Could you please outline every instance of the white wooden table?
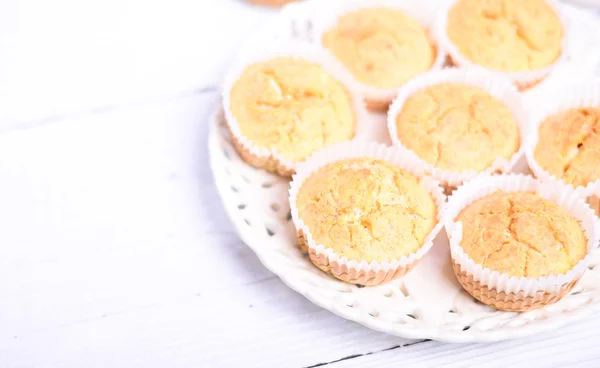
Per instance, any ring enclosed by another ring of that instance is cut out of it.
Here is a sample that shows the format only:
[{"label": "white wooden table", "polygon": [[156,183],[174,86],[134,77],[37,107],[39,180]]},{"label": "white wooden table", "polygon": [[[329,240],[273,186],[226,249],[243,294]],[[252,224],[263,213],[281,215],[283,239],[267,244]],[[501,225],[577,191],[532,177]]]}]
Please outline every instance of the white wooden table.
[{"label": "white wooden table", "polygon": [[242,45],[246,35],[277,12],[245,5],[241,0],[184,0],[159,2],[136,0],[53,0],[0,1],[0,367],[304,367],[324,365],[333,367],[396,366],[495,366],[552,367],[559,366],[600,367],[600,316],[550,334],[524,340],[489,344],[456,345],[405,340],[375,332],[322,310],[291,290],[261,265],[253,253],[237,238],[220,204],[207,162],[207,115],[217,107],[219,83],[236,49]]}]

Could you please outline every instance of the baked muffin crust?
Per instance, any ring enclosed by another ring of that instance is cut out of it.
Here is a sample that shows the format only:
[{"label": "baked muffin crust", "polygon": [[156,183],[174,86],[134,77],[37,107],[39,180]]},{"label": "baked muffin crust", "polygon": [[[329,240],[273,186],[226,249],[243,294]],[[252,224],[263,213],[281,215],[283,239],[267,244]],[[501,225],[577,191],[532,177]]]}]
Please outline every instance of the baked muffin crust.
[{"label": "baked muffin crust", "polygon": [[425,161],[440,169],[462,172],[467,171],[483,171],[491,166],[498,157],[509,159],[520,148],[520,136],[518,124],[509,108],[499,100],[480,88],[458,83],[447,83],[432,86],[419,91],[408,98],[396,119],[397,133],[402,144],[413,151]]},{"label": "baked muffin crust", "polygon": [[334,27],[323,35],[322,44],[327,48],[347,67],[357,80],[367,85],[379,88],[393,88],[398,87],[414,76],[431,69],[436,57],[436,50],[429,37],[426,30],[420,25],[418,21],[397,10],[383,7],[361,9],[341,16]]},{"label": "baked muffin crust", "polygon": [[459,0],[450,10],[448,14],[447,33],[449,39],[458,49],[463,56],[476,64],[492,69],[506,72],[536,70],[549,66],[557,60],[562,52],[563,29],[559,17],[545,0]]},{"label": "baked muffin crust", "polygon": [[535,160],[543,169],[568,183],[577,186],[585,186],[590,182],[600,179],[600,106],[591,108],[574,108],[563,111],[549,117],[540,125],[538,132],[538,142],[535,148],[534,155]]},{"label": "baked muffin crust", "polygon": [[350,260],[383,262],[401,258],[417,251],[424,243],[425,239],[435,226],[437,209],[431,195],[422,187],[414,176],[403,170],[386,162],[367,158],[358,158],[335,162],[324,166],[311,175],[301,186],[296,201],[299,216],[310,230],[313,238],[316,242],[334,250],[341,257],[345,256]]},{"label": "baked muffin crust", "polygon": [[459,214],[455,221],[462,221],[463,235],[461,246],[464,250],[475,262],[493,270],[513,276],[520,277],[535,278],[566,273],[576,265],[587,254],[587,241],[581,226],[576,219],[564,209],[532,192],[516,192],[508,193],[498,191],[472,203]]},{"label": "baked muffin crust", "polygon": [[231,90],[229,107],[239,126],[242,134],[248,138],[255,146],[275,151],[292,161],[301,161],[313,152],[327,145],[350,139],[354,136],[356,120],[349,91],[337,80],[325,71],[320,65],[296,58],[277,58],[272,60],[251,65],[244,71]]}]

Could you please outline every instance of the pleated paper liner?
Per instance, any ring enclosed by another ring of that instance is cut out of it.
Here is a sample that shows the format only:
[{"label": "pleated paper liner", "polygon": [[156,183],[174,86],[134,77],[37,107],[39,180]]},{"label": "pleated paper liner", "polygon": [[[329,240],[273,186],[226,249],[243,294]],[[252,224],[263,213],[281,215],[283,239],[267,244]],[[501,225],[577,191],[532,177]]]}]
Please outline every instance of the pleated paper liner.
[{"label": "pleated paper liner", "polygon": [[[523,102],[522,96],[508,80],[482,70],[448,68],[443,70],[427,72],[411,80],[400,89],[389,110],[387,121],[388,130],[393,144],[413,160],[421,165],[427,173],[440,182],[448,195],[464,182],[484,175],[504,173],[508,173],[514,170],[522,157],[529,128],[528,123],[528,115]],[[404,145],[398,136],[396,121],[406,102],[412,95],[429,87],[446,83],[460,83],[480,88],[505,104],[513,114],[518,125],[520,136],[520,149],[508,159],[500,158],[496,159],[489,168],[481,172],[472,171],[460,172],[438,168],[424,160],[413,151]]]},{"label": "pleated paper liner", "polygon": [[[280,153],[275,150],[258,146],[242,133],[238,122],[231,110],[230,94],[234,85],[248,67],[254,64],[280,58],[293,58],[303,60],[320,65],[323,69],[342,84],[351,98],[355,121],[355,135],[360,133],[361,125],[365,122],[367,114],[362,96],[357,93],[358,88],[353,79],[330,53],[315,46],[301,42],[280,42],[257,44],[256,48],[239,56],[239,62],[230,70],[225,79],[222,98],[226,121],[231,134],[234,146],[244,160],[254,166],[284,176],[290,176],[295,172],[298,162],[286,158]],[[277,120],[272,123],[277,124]]]},{"label": "pleated paper liner", "polygon": [[523,292],[512,293],[500,292],[493,288],[474,280],[474,277],[462,269],[458,264],[453,262],[453,269],[458,281],[465,290],[475,298],[484,304],[492,306],[499,310],[525,312],[541,308],[547,305],[553,304],[557,302],[565,296],[569,294],[579,281],[579,278],[561,286],[558,292],[549,292],[539,291],[532,295],[528,295]]},{"label": "pleated paper liner", "polygon": [[562,53],[560,57],[552,64],[544,68],[536,70],[512,72],[505,72],[486,68],[477,64],[463,56],[456,45],[450,40],[447,33],[448,17],[448,13],[451,9],[459,0],[451,0],[440,10],[437,16],[435,31],[437,38],[448,54],[451,61],[454,66],[464,68],[474,68],[487,71],[496,74],[497,76],[511,80],[520,91],[524,91],[534,87],[544,80],[554,69],[557,66],[563,63],[567,58],[569,30],[569,25],[559,3],[554,0],[545,0],[558,16],[563,28]]},{"label": "pleated paper liner", "polygon": [[587,198],[588,203],[590,206],[595,212],[598,217],[600,217],[600,180],[599,180],[594,183],[594,185],[590,186],[591,190],[588,197]]},{"label": "pleated paper liner", "polygon": [[[347,14],[366,8],[386,8],[400,11],[409,16],[417,20],[428,32],[430,41],[436,45],[436,57],[431,68],[433,70],[442,68],[446,62],[446,52],[441,46],[437,39],[437,35],[434,31],[434,24],[436,20],[437,12],[441,6],[435,2],[426,1],[400,0],[338,0],[331,10],[317,16],[314,23],[314,38],[317,43],[321,44],[323,35],[335,26],[339,18]],[[389,105],[397,93],[397,91],[400,86],[392,88],[377,88],[363,83],[357,82],[360,87],[359,91],[365,98],[368,109],[374,111],[386,111]],[[330,10],[329,6],[326,10]]]},{"label": "pleated paper liner", "polygon": [[[597,249],[600,238],[600,224],[596,219],[593,212],[580,195],[574,192],[572,188],[555,182],[543,182],[528,176],[511,174],[507,175],[480,177],[463,185],[449,197],[445,213],[445,226],[450,242],[451,255],[456,277],[463,288],[481,302],[501,310],[518,311],[527,311],[540,308],[556,302],[569,293],[581,278],[586,270],[592,254]],[[498,191],[511,192],[524,191],[533,192],[565,209],[580,222],[587,240],[587,256],[566,273],[533,279],[524,277],[519,278],[500,273],[476,263],[464,250],[460,244],[462,237],[462,223],[453,221],[458,214],[476,200]]]},{"label": "pleated paper liner", "polygon": [[[442,226],[443,207],[445,202],[445,197],[438,182],[424,174],[419,165],[400,153],[397,149],[359,138],[351,141],[329,146],[315,153],[299,166],[291,184],[290,195],[290,202],[292,219],[296,227],[300,244],[308,253],[310,260],[320,269],[345,282],[369,286],[381,284],[403,276],[417,264],[433,246],[433,241],[440,230]],[[419,183],[427,190],[434,200],[437,208],[437,224],[427,237],[419,250],[407,256],[390,261],[378,262],[369,262],[349,259],[340,256],[325,244],[317,244],[312,237],[310,230],[299,216],[296,200],[299,191],[305,181],[320,168],[330,163],[351,158],[372,158],[390,163],[405,170],[420,179]]]}]

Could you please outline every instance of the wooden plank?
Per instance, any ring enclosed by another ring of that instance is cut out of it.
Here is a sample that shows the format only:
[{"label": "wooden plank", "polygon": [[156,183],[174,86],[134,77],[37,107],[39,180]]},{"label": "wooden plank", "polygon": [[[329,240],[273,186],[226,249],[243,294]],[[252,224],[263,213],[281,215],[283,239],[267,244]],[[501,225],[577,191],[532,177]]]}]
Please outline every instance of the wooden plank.
[{"label": "wooden plank", "polygon": [[40,120],[58,121],[64,118],[85,113],[91,109],[101,109],[118,104],[168,97],[183,92],[192,92],[204,85],[220,83],[230,60],[251,34],[269,19],[276,16],[276,11],[248,5],[240,0],[201,1],[195,0],[154,1],[134,0],[107,0],[99,1],[56,0],[51,3],[37,0],[0,1],[0,128],[23,124],[28,125]]},{"label": "wooden plank", "polygon": [[291,360],[299,366],[308,366],[364,352],[381,350],[407,341],[372,331],[324,311],[293,291],[263,267],[251,250],[238,240],[222,209],[207,164],[205,114],[215,106],[215,93],[177,101],[91,115],[67,121],[0,134],[0,170],[4,189],[0,193],[0,223],[4,224],[0,237],[3,255],[0,259],[0,356],[10,365],[71,366],[280,366]]},{"label": "wooden plank", "polygon": [[490,367],[559,367],[563,366],[576,367],[597,367],[600,363],[600,352],[597,348],[597,340],[600,327],[600,318],[592,318],[588,321],[577,323],[557,331],[529,338],[484,344],[447,344],[435,342],[430,342],[399,348],[374,355],[370,355],[344,361],[332,366],[336,368],[372,366],[382,367],[394,367],[400,364],[404,367],[477,367],[481,366]]}]

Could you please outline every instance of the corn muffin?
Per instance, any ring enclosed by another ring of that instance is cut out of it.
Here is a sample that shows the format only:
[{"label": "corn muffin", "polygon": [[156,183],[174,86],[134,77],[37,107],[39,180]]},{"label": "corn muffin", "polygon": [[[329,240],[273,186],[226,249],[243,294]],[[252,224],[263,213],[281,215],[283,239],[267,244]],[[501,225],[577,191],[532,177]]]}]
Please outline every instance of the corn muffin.
[{"label": "corn muffin", "polygon": [[587,241],[580,223],[563,208],[531,192],[508,192],[498,191],[476,201],[461,211],[456,220],[463,223],[463,236],[460,245],[476,264],[480,264],[484,267],[511,276],[537,279],[541,277],[566,273],[587,255]]},{"label": "corn muffin", "polygon": [[510,109],[502,102],[480,88],[460,83],[445,83],[431,86],[417,92],[407,99],[396,119],[397,135],[402,144],[417,154],[420,158],[437,168],[457,172],[475,171],[479,172],[484,171],[492,165],[497,158],[509,159],[520,149],[520,134],[517,122]]},{"label": "corn muffin", "polygon": [[447,27],[446,32],[449,40],[459,51],[462,56],[475,64],[491,69],[506,72],[528,71],[542,69],[551,65],[560,57],[562,50],[563,27],[558,16],[549,4],[544,0],[458,0],[452,7],[447,15]]},{"label": "corn muffin", "polygon": [[[318,64],[297,58],[275,58],[275,59],[250,65],[233,85],[230,94],[230,111],[236,122],[242,135],[248,139],[254,147],[276,153],[291,162],[299,162],[316,150],[330,144],[350,139],[354,136],[356,121],[351,94],[341,82],[329,74]],[[250,163],[270,169],[275,167],[269,163],[257,163],[252,161],[252,156],[242,151],[242,156]]]},{"label": "corn muffin", "polygon": [[574,108],[563,111],[549,117],[540,124],[538,132],[538,141],[534,151],[534,159],[544,170],[569,184],[576,186],[584,186],[593,181],[600,179],[600,106],[591,108]]},{"label": "corn muffin", "polygon": [[396,260],[414,253],[422,247],[426,238],[433,229],[437,222],[436,218],[437,208],[432,196],[422,187],[414,176],[400,168],[386,162],[369,158],[358,158],[339,161],[325,165],[307,178],[299,189],[296,201],[299,217],[309,229],[315,242],[333,250],[340,257],[345,257],[349,260],[382,262]]},{"label": "corn muffin", "polygon": [[359,82],[372,87],[386,89],[399,87],[412,77],[430,69],[436,60],[436,49],[429,37],[426,29],[416,20],[398,10],[381,7],[372,8],[363,8],[339,17],[336,24],[323,35],[321,40],[324,47],[328,49],[345,65]]}]

